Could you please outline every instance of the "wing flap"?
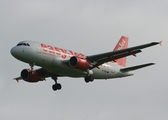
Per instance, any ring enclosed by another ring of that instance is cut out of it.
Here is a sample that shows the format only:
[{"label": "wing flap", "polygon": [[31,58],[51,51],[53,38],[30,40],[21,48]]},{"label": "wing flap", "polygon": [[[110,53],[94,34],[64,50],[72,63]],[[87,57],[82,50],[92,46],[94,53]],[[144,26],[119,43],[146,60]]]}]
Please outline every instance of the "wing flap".
[{"label": "wing flap", "polygon": [[154,63],[146,63],[148,64],[144,64],[131,67],[123,68],[119,70],[122,72],[127,72],[132,71],[143,68],[149,66],[156,64]]}]

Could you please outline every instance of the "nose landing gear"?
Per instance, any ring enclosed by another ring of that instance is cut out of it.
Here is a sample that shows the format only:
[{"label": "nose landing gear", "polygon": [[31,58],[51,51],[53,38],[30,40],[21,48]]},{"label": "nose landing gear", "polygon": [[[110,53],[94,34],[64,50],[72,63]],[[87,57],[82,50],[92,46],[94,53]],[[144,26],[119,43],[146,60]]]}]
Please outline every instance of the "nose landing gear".
[{"label": "nose landing gear", "polygon": [[31,70],[30,74],[33,75],[34,73],[34,67],[35,63],[29,63],[30,68]]},{"label": "nose landing gear", "polygon": [[34,68],[35,63],[29,63],[30,67],[33,72]]}]

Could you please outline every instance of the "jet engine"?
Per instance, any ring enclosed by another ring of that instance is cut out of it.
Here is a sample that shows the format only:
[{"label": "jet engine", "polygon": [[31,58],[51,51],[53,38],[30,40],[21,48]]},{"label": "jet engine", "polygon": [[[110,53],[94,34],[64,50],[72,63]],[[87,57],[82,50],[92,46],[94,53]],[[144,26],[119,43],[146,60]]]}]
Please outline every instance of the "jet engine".
[{"label": "jet engine", "polygon": [[84,70],[88,69],[90,67],[90,63],[87,59],[83,58],[79,58],[79,57],[74,56],[70,58],[69,63],[70,66],[77,69]]},{"label": "jet engine", "polygon": [[24,81],[31,82],[36,82],[44,80],[44,79],[41,78],[40,75],[37,71],[33,71],[29,69],[23,69],[21,72],[21,77]]}]

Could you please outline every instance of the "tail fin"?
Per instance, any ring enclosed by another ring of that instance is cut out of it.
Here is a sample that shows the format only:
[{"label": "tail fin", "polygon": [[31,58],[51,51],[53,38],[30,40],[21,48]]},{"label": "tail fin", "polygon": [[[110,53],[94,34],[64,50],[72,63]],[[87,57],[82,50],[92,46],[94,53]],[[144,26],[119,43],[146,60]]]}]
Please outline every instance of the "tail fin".
[{"label": "tail fin", "polygon": [[[128,37],[124,36],[121,36],[120,40],[119,41],[113,51],[115,51],[127,48],[128,46]],[[126,65],[126,57],[116,60],[116,63],[121,66],[125,67]]]}]

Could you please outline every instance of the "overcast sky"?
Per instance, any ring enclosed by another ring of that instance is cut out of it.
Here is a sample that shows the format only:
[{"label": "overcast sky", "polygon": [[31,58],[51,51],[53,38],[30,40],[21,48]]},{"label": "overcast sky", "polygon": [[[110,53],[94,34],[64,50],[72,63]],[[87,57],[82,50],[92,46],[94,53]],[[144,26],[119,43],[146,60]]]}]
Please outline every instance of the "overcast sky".
[{"label": "overcast sky", "polygon": [[[131,120],[164,120],[168,119],[168,88],[167,61],[168,57],[167,53],[168,49],[168,0],[155,1],[151,0],[132,1],[114,0],[73,0],[71,1],[65,0],[2,0],[0,2],[0,52],[1,56],[0,69],[0,119],[5,120],[53,120],[57,119],[72,120]],[[157,46],[145,49],[135,57],[132,56],[127,58],[127,66],[131,66],[155,61],[156,65],[136,71],[134,76],[125,78],[96,81],[92,83],[86,84],[83,78],[78,79],[65,77],[58,80],[62,85],[62,90],[54,92],[51,87],[55,82],[49,78],[44,82],[40,82],[33,84],[22,81],[18,84],[12,79],[19,76],[22,69],[29,68],[29,65],[19,61],[10,55],[10,49],[22,40],[33,40],[83,53],[89,55],[110,51],[114,48],[119,39],[122,35],[129,36],[129,46],[133,46],[155,41],[163,40],[163,47]]]}]

